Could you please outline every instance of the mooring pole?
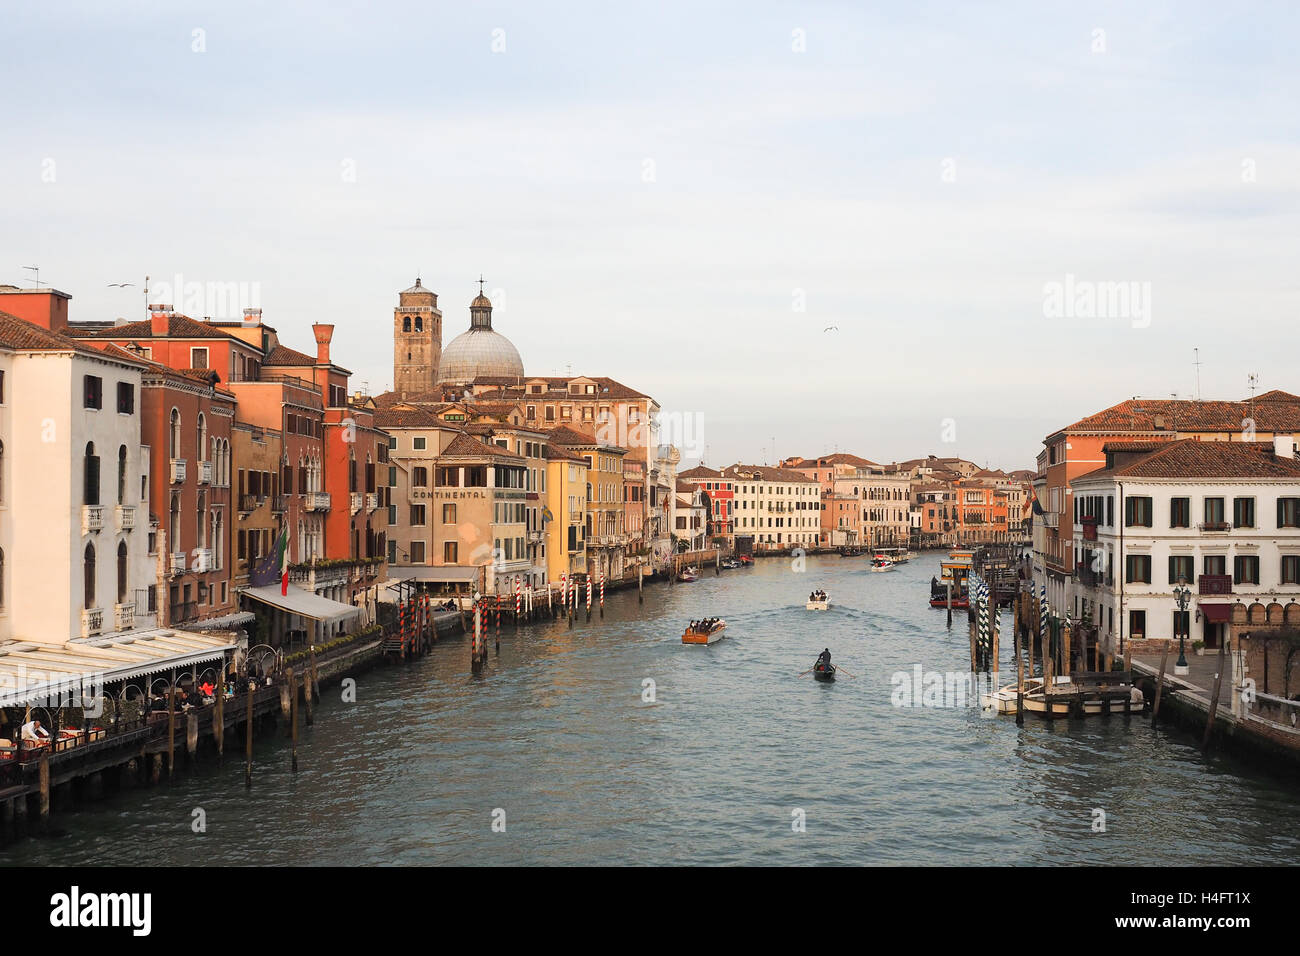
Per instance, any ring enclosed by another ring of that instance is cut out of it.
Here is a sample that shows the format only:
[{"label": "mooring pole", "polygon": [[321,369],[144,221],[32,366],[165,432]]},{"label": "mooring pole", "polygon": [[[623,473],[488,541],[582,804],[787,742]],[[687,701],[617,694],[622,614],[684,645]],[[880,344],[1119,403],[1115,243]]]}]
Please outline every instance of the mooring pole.
[{"label": "mooring pole", "polygon": [[1162,653],[1159,673],[1153,706],[1152,719],[1153,725],[1157,722],[1162,696],[1166,673],[1166,668],[1169,651],[1170,642],[1166,641]]},{"label": "mooring pole", "polygon": [[246,705],[246,788],[251,788],[252,782],[253,748],[253,700],[255,685],[251,679],[248,683]]},{"label": "mooring pole", "polygon": [[1209,747],[1219,704],[1225,662],[1225,654],[1227,639],[1221,637],[1220,642],[1215,683],[1202,742],[1202,750],[1206,751]]}]

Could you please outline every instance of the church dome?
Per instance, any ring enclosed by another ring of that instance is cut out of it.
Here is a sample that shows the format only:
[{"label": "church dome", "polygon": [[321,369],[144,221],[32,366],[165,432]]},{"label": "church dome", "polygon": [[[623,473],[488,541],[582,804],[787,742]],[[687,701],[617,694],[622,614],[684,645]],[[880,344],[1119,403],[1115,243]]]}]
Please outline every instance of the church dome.
[{"label": "church dome", "polygon": [[514,345],[504,336],[492,329],[491,322],[492,304],[481,291],[471,304],[471,327],[455,338],[442,350],[436,384],[467,384],[481,378],[494,377],[522,379],[524,374],[522,359]]}]

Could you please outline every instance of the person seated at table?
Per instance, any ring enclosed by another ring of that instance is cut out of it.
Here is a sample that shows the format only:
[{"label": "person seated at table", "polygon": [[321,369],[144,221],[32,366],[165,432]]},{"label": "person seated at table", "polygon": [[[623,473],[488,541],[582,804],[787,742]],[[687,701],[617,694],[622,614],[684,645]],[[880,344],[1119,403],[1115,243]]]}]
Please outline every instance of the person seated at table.
[{"label": "person seated at table", "polygon": [[21,739],[25,741],[39,742],[47,742],[50,738],[50,733],[44,729],[39,720],[33,720],[22,725],[20,733]]},{"label": "person seated at table", "polygon": [[199,689],[202,695],[206,698],[212,698],[214,695],[215,688],[211,681],[208,680],[201,684]]}]

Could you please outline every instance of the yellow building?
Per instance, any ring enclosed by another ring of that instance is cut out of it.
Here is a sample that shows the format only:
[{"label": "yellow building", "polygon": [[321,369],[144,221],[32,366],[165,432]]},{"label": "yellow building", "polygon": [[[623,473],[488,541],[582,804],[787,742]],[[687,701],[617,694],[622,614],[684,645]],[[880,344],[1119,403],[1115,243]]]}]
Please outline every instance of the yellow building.
[{"label": "yellow building", "polygon": [[546,544],[545,550],[548,582],[560,583],[562,575],[571,579],[575,573],[585,573],[587,569],[586,555],[587,537],[586,533],[588,466],[585,458],[560,446],[548,443],[543,521]]},{"label": "yellow building", "polygon": [[624,493],[624,459],[628,449],[605,443],[595,434],[561,426],[549,432],[550,443],[584,459],[587,463],[585,536],[587,541],[587,568],[592,574],[610,579],[620,579],[624,576],[627,559],[628,537],[625,526]]}]

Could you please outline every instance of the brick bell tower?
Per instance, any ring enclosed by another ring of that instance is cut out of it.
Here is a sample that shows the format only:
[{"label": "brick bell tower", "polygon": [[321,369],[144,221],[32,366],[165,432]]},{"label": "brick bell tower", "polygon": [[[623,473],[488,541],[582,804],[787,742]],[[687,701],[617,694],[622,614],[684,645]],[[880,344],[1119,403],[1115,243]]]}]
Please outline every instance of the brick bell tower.
[{"label": "brick bell tower", "polygon": [[437,309],[437,295],[422,285],[418,276],[413,286],[399,293],[399,304],[394,311],[394,390],[400,398],[414,397],[434,391],[439,368],[442,346],[442,313]]}]

